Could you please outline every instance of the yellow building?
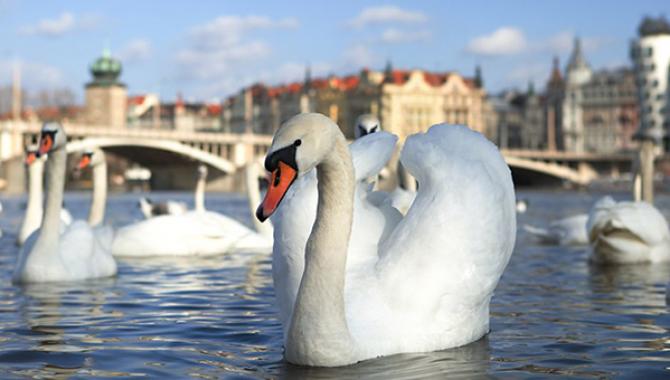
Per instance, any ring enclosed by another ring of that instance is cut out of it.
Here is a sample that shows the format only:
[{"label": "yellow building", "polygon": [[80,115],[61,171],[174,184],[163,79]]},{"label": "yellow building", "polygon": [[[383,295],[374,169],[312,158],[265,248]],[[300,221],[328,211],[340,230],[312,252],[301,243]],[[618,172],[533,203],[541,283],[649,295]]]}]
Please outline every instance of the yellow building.
[{"label": "yellow building", "polygon": [[328,116],[338,123],[347,138],[353,138],[354,122],[360,114],[371,113],[380,118],[383,129],[397,135],[403,140],[408,135],[425,130],[432,125],[443,122],[463,124],[488,136],[487,119],[491,109],[486,102],[486,95],[481,85],[481,77],[466,78],[454,72],[435,73],[422,70],[393,70],[389,64],[384,72],[364,69],[357,75],[311,79],[308,71],[304,81],[281,86],[271,87],[258,84],[242,90],[239,94],[228,99],[224,104],[224,115],[231,115],[223,122],[224,129],[235,132],[251,130],[257,133],[273,133],[281,122],[300,112],[318,112]]}]

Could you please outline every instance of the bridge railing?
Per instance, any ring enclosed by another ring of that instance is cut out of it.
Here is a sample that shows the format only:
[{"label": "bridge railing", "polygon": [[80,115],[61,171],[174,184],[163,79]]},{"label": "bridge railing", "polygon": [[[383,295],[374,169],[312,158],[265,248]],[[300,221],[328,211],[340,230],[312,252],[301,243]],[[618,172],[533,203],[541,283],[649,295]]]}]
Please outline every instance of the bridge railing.
[{"label": "bridge railing", "polygon": [[[129,137],[162,139],[208,143],[214,143],[233,144],[242,142],[260,145],[270,145],[273,137],[269,135],[220,133],[214,132],[203,132],[156,129],[124,128],[111,128],[104,126],[97,126],[68,123],[62,123],[68,136],[75,137],[79,136],[88,137]],[[0,130],[17,131],[24,133],[39,133],[42,124],[36,123],[14,122],[0,122]]]}]

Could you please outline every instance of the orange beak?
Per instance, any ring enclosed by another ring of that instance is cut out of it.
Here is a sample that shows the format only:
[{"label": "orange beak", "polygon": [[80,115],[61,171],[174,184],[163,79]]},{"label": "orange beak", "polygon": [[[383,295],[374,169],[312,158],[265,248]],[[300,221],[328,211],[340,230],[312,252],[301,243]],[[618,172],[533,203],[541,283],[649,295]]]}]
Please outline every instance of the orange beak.
[{"label": "orange beak", "polygon": [[44,134],[41,139],[40,143],[39,152],[38,150],[39,155],[43,155],[48,153],[51,149],[53,145],[53,140],[52,136],[48,134]]},{"label": "orange beak", "polygon": [[272,172],[270,183],[263,202],[259,206],[256,212],[256,217],[262,222],[272,215],[278,206],[288,190],[297,177],[297,171],[290,166],[281,161],[279,161],[277,169]]},{"label": "orange beak", "polygon": [[91,159],[90,155],[86,154],[84,156],[83,154],[78,164],[78,169],[82,170],[83,169],[87,167],[91,163]]},{"label": "orange beak", "polygon": [[28,152],[25,158],[25,163],[26,165],[30,165],[35,161],[37,157],[35,152]]}]

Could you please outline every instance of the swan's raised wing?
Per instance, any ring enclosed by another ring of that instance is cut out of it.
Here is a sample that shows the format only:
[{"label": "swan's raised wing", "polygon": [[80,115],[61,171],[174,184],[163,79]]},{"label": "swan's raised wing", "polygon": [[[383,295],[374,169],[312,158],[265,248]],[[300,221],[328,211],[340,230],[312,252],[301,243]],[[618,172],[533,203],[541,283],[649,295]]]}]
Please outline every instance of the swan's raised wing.
[{"label": "swan's raised wing", "polygon": [[349,146],[355,173],[356,181],[360,181],[364,179],[377,175],[389,161],[395,148],[398,137],[387,132],[380,131],[380,132],[369,134],[352,142]]},{"label": "swan's raised wing", "polygon": [[515,195],[510,171],[498,149],[480,134],[464,126],[436,125],[426,133],[409,136],[401,155],[402,163],[418,181],[419,187],[416,199],[405,217],[396,227],[390,237],[381,244],[379,250],[381,257],[377,267],[381,288],[392,308],[412,311],[436,313],[459,310],[488,308],[490,297],[509,260],[515,243],[516,229]]}]

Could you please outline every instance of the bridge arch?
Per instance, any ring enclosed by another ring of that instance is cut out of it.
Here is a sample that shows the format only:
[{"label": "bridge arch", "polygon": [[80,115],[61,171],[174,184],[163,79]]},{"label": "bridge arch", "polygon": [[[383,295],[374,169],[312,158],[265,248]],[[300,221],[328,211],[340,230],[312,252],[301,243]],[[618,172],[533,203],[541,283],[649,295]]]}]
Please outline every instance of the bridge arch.
[{"label": "bridge arch", "polygon": [[93,148],[131,147],[148,148],[166,151],[170,152],[199,161],[217,169],[226,174],[231,174],[235,172],[236,168],[234,164],[228,160],[213,154],[187,145],[176,141],[153,139],[132,138],[118,137],[89,137],[81,140],[77,140],[69,142],[66,148],[69,153],[80,151]]},{"label": "bridge arch", "polygon": [[553,163],[510,156],[505,155],[504,158],[508,165],[512,168],[524,169],[529,171],[536,172],[561,179],[566,180],[579,185],[587,185],[593,179],[593,175],[590,173],[584,173],[565,165]]}]

